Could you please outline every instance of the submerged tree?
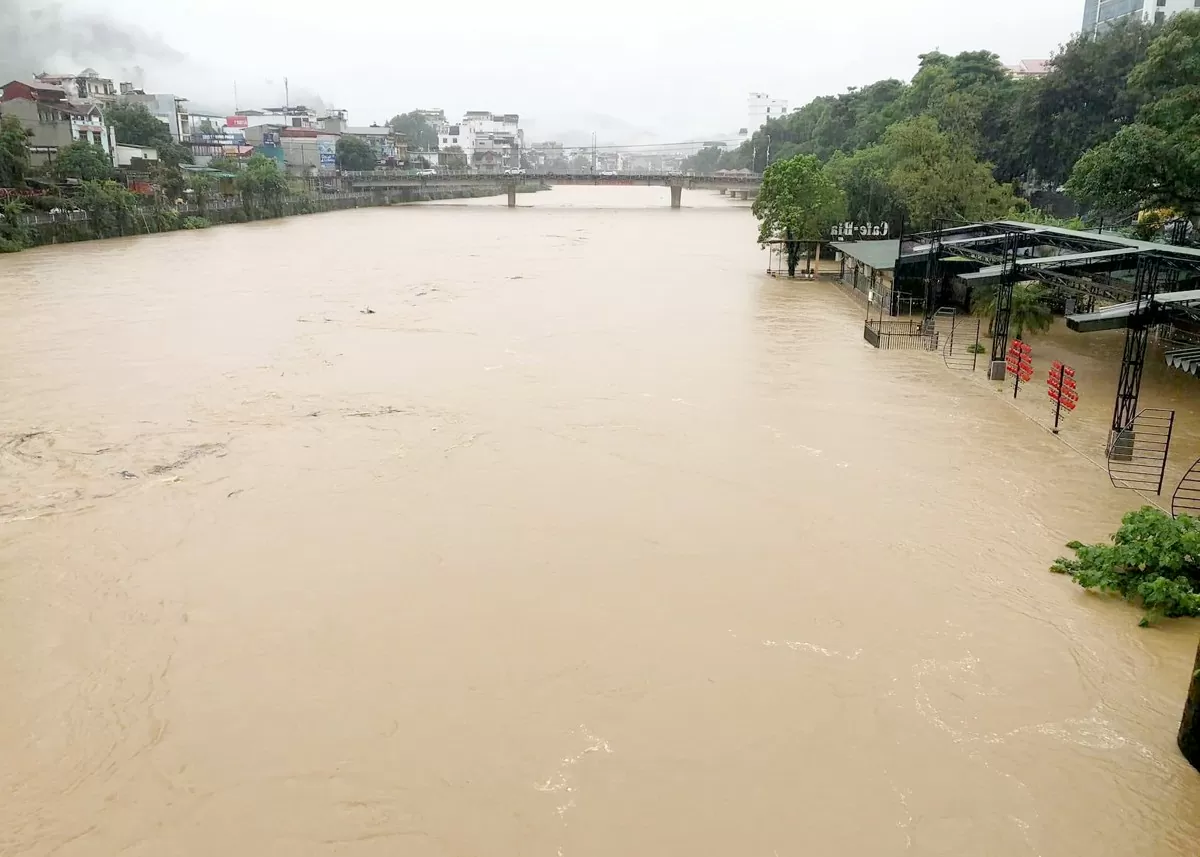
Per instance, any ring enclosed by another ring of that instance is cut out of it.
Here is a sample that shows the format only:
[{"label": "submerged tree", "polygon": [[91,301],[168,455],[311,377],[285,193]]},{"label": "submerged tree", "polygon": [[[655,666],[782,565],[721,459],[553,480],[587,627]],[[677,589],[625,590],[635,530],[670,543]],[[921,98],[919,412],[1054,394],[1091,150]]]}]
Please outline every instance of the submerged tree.
[{"label": "submerged tree", "polygon": [[[1009,332],[1013,339],[1022,339],[1031,334],[1044,332],[1049,329],[1053,322],[1052,312],[1043,302],[1045,288],[1039,284],[1031,282],[1016,283],[1013,288]],[[978,289],[972,294],[971,309],[973,314],[988,319],[988,336],[992,336],[997,300],[996,287],[990,286]]]},{"label": "submerged tree", "polygon": [[1120,595],[1146,610],[1141,622],[1144,627],[1159,619],[1200,615],[1200,520],[1185,515],[1175,518],[1156,507],[1147,506],[1124,515],[1120,527],[1109,543],[1086,545],[1073,541],[1066,546],[1076,554],[1074,559],[1058,558],[1050,570],[1069,575],[1084,588]]},{"label": "submerged tree", "polygon": [[767,168],[759,193],[751,209],[760,222],[759,239],[761,243],[781,239],[786,242],[788,276],[794,276],[804,241],[820,240],[845,213],[845,201],[843,193],[825,171],[816,157],[809,155],[799,155],[790,159],[776,162]]}]

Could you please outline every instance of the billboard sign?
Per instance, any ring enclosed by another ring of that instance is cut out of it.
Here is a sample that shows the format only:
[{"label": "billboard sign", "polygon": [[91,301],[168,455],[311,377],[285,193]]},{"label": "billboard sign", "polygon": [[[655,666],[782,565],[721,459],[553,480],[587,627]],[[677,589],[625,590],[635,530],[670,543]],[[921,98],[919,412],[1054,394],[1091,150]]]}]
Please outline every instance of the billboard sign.
[{"label": "billboard sign", "polygon": [[318,141],[318,148],[321,169],[327,169],[331,170],[336,169],[336,148],[335,143],[328,141]]},{"label": "billboard sign", "polygon": [[248,127],[248,117],[244,116],[228,116],[225,121],[226,127],[229,128],[239,128],[244,129]]}]

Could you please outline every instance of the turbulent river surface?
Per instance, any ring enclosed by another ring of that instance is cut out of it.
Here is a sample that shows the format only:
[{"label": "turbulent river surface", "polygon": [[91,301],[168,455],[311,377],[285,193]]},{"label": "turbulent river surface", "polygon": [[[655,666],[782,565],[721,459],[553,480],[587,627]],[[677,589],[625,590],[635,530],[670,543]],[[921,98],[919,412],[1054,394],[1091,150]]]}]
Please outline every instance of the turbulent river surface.
[{"label": "turbulent river surface", "polygon": [[[772,281],[745,204],[694,191],[672,212],[666,188],[574,188],[505,199],[363,210],[192,232],[44,248],[0,260],[0,855],[205,855],[620,855],[1054,857],[1194,857],[1200,849],[1200,779],[1173,746],[1200,625],[1181,621],[1142,631],[1135,608],[1089,594],[1046,569],[1067,540],[1104,538],[1141,498],[1115,489],[1084,453],[1110,411],[1119,339],[1052,332],[1034,351],[1077,348],[1083,406],[1058,441],[1028,418],[1046,416],[1040,386],[1024,405],[920,352],[875,351],[862,342],[862,309],[834,285]],[[1170,399],[1180,411],[1180,457],[1198,456],[1200,384],[1154,367],[1145,399]]]}]

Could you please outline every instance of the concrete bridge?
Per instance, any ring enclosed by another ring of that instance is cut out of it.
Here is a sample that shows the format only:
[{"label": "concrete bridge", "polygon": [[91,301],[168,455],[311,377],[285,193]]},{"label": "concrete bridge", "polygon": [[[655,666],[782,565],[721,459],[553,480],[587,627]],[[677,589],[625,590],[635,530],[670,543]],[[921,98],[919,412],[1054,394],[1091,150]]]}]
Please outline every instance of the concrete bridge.
[{"label": "concrete bridge", "polygon": [[404,189],[453,189],[495,186],[508,192],[508,207],[516,207],[517,188],[524,184],[537,183],[545,185],[638,186],[659,186],[671,189],[671,208],[680,208],[683,189],[714,189],[746,200],[756,195],[761,184],[761,176],[756,174],[742,175],[684,175],[660,173],[603,175],[594,173],[542,173],[523,175],[506,175],[472,172],[440,172],[436,175],[422,175],[412,170],[376,170],[343,173],[343,181],[355,191]]}]

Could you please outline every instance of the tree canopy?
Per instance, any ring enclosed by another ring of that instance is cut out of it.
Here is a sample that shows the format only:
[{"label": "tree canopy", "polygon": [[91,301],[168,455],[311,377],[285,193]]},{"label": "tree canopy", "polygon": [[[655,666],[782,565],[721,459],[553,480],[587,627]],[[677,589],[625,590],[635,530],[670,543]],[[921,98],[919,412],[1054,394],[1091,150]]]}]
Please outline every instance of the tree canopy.
[{"label": "tree canopy", "polygon": [[405,135],[410,150],[432,151],[438,149],[438,137],[437,132],[421,114],[415,110],[408,113],[395,115],[387,124],[396,132]]},{"label": "tree canopy", "polygon": [[789,275],[794,275],[800,249],[799,241],[822,239],[832,225],[845,215],[845,200],[842,192],[814,155],[798,155],[792,158],[771,164],[764,173],[762,185],[752,207],[753,214],[760,220],[759,240],[764,243],[773,240],[785,240]]},{"label": "tree canopy", "polygon": [[1018,183],[1027,188],[1056,189],[1074,175],[1068,189],[1079,201],[1102,208],[1125,209],[1138,204],[1200,208],[1200,163],[1196,163],[1200,108],[1200,34],[1195,13],[1182,13],[1164,25],[1128,20],[1095,35],[1077,35],[1051,58],[1046,76],[1015,78],[994,53],[972,50],[952,56],[935,51],[921,55],[919,67],[911,81],[887,79],[816,99],[779,118],[769,120],[736,149],[721,153],[706,149],[687,160],[688,169],[748,168],[761,173],[770,163],[810,154],[823,162],[846,195],[849,216],[878,222],[902,210],[916,227],[928,226],[935,217],[987,218],[1003,215],[1020,202],[1005,186]]},{"label": "tree canopy", "polygon": [[1132,208],[1172,208],[1200,223],[1200,13],[1186,13],[1173,17],[1149,47],[1145,58],[1128,77],[1133,96],[1144,99],[1135,121],[1119,130],[1114,137],[1084,154],[1076,164],[1067,187],[1075,197],[1104,211],[1126,211]]},{"label": "tree canopy", "polygon": [[262,213],[276,214],[287,192],[287,180],[274,159],[260,153],[252,156],[235,180],[235,185],[242,197],[244,209],[252,216]]},{"label": "tree canopy", "polygon": [[341,169],[353,171],[367,171],[375,168],[377,161],[375,154],[369,144],[360,138],[348,135],[342,135],[338,140],[336,147],[336,156],[337,164]]},{"label": "tree canopy", "polygon": [[114,169],[109,155],[101,146],[82,141],[78,141],[59,150],[53,166],[54,175],[60,179],[73,178],[88,181],[104,181],[113,177]]},{"label": "tree canopy", "polygon": [[105,118],[114,128],[118,143],[151,147],[157,150],[160,163],[171,169],[177,168],[180,163],[192,163],[191,150],[173,140],[169,127],[157,118],[141,103],[117,103],[106,107]]},{"label": "tree canopy", "polygon": [[22,187],[30,168],[30,157],[27,132],[20,120],[13,116],[0,116],[0,187]]}]

